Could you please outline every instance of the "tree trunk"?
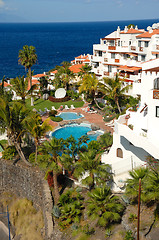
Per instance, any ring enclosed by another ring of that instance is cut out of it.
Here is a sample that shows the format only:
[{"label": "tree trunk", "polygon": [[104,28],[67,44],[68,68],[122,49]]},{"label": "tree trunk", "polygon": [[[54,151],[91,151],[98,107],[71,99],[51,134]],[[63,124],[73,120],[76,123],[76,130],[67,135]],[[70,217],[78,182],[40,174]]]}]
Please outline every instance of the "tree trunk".
[{"label": "tree trunk", "polygon": [[58,186],[57,178],[57,174],[53,169],[53,175],[54,189],[54,204],[56,205],[58,203],[60,195],[59,193]]},{"label": "tree trunk", "polygon": [[30,89],[32,86],[32,79],[31,72],[31,68],[28,69],[29,80],[30,84]]},{"label": "tree trunk", "polygon": [[92,184],[90,186],[90,190],[92,190],[93,189],[95,185],[94,180],[94,174],[92,173],[90,173],[90,177],[92,178]]},{"label": "tree trunk", "polygon": [[95,97],[94,100],[97,106],[100,110],[104,110],[105,107],[101,108],[98,103]]},{"label": "tree trunk", "polygon": [[120,115],[121,113],[121,111],[118,100],[116,100],[116,102]]},{"label": "tree trunk", "polygon": [[15,147],[22,161],[24,161],[28,166],[32,166],[26,159],[23,152],[22,151],[22,150],[19,144],[16,140],[13,140]]},{"label": "tree trunk", "polygon": [[35,161],[37,164],[37,160],[38,150],[38,145],[39,144],[35,143]]},{"label": "tree trunk", "polygon": [[34,106],[34,99],[31,95],[31,106]]}]

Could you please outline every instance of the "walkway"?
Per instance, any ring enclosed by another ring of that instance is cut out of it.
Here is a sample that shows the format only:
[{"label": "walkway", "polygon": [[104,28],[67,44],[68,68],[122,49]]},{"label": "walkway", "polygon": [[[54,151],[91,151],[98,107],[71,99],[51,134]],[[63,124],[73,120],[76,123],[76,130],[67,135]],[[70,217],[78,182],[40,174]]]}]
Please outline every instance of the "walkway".
[{"label": "walkway", "polygon": [[[106,126],[104,121],[103,120],[103,116],[101,114],[97,113],[92,113],[86,112],[83,110],[81,110],[87,107],[87,104],[85,104],[84,107],[80,108],[76,108],[75,110],[70,109],[68,110],[63,109],[62,112],[74,112],[83,114],[84,116],[83,120],[84,122],[87,121],[92,124],[95,124],[96,125],[102,130],[113,133],[113,128]],[[53,126],[55,128],[59,126],[59,123],[55,122],[54,122],[50,120],[49,124]],[[43,116],[42,119],[43,121],[49,116],[47,115],[45,116]],[[61,111],[59,111],[57,112],[60,113]],[[62,123],[61,121],[60,123]]]}]

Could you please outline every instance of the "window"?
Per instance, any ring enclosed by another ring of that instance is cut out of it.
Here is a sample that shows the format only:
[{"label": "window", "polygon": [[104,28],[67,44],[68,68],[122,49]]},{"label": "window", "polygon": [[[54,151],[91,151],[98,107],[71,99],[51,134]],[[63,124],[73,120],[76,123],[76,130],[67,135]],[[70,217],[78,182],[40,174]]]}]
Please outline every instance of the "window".
[{"label": "window", "polygon": [[98,53],[101,58],[102,56],[102,51],[98,51],[100,52]]},{"label": "window", "polygon": [[141,55],[141,61],[145,61],[145,55]]},{"label": "window", "polygon": [[116,153],[117,157],[123,158],[123,152],[121,148],[117,148],[117,152]]},{"label": "window", "polygon": [[159,90],[159,78],[156,78],[154,81],[154,89]]},{"label": "window", "polygon": [[129,45],[131,45],[131,41],[129,41]]},{"label": "window", "polygon": [[138,41],[138,47],[141,47],[141,41]]},{"label": "window", "polygon": [[159,117],[159,106],[156,106],[156,117]]},{"label": "window", "polygon": [[148,47],[149,46],[149,42],[147,41],[145,41],[145,47]]},{"label": "window", "polygon": [[108,65],[108,72],[112,72],[112,66],[110,65]]},{"label": "window", "polygon": [[110,40],[110,46],[115,46],[114,41],[115,40]]},{"label": "window", "polygon": [[115,53],[111,53],[111,58],[114,59],[115,59]]},{"label": "window", "polygon": [[120,41],[118,41],[118,46],[120,46]]}]

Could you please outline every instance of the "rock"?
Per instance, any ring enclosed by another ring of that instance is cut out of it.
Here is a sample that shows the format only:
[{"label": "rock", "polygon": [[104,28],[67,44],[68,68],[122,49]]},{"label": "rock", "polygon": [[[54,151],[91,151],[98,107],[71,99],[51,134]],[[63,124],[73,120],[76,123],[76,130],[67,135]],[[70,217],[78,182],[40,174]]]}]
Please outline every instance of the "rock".
[{"label": "rock", "polygon": [[100,129],[99,127],[95,125],[91,125],[92,131],[96,131]]}]

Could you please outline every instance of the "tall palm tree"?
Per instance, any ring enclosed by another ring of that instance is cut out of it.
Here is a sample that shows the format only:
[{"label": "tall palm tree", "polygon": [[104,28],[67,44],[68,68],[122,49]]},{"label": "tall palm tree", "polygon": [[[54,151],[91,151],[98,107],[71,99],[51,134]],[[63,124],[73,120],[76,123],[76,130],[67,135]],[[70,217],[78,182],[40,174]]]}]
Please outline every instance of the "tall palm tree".
[{"label": "tall palm tree", "polygon": [[15,146],[18,153],[21,159],[28,165],[30,165],[26,159],[22,150],[21,145],[21,137],[25,131],[24,126],[24,122],[27,117],[29,117],[30,113],[30,111],[24,107],[25,106],[18,102],[14,102],[13,104],[9,104],[8,102],[1,98],[0,99],[0,132],[2,133],[7,132],[7,135],[10,142]]},{"label": "tall palm tree", "polygon": [[90,94],[92,98],[92,103],[94,102],[96,90],[97,90],[98,83],[98,79],[96,78],[95,74],[85,74],[81,82],[80,83],[79,91],[80,93],[85,92]]},{"label": "tall palm tree", "polygon": [[45,157],[45,154],[49,160],[49,168],[53,173],[54,191],[54,197],[55,205],[58,201],[60,196],[59,192],[58,187],[57,175],[58,173],[61,169],[59,163],[60,158],[60,154],[62,153],[64,147],[63,146],[63,139],[59,139],[53,138],[49,141],[45,141],[42,145],[42,151]]},{"label": "tall palm tree", "polygon": [[56,81],[59,85],[60,83],[62,88],[63,86],[67,89],[65,90],[68,90],[71,79],[75,78],[74,77],[74,73],[69,69],[70,63],[64,62],[63,61],[63,66],[58,67],[58,70],[56,74],[55,73],[55,77]]},{"label": "tall palm tree", "polygon": [[25,69],[29,70],[28,71],[28,73],[30,84],[30,89],[32,85],[32,78],[31,73],[32,75],[31,68],[35,63],[36,65],[37,60],[37,56],[36,51],[34,46],[32,46],[24,45],[22,50],[19,50],[19,57],[18,55],[19,61],[18,59],[19,64],[20,64],[25,67]]},{"label": "tall palm tree", "polygon": [[96,220],[98,219],[97,224],[100,226],[104,227],[108,227],[111,223],[120,222],[121,218],[122,215],[124,210],[124,206],[120,202],[118,197],[112,195],[111,191],[108,187],[104,186],[102,187],[98,187],[88,193],[89,198],[88,202],[87,211],[89,217]]},{"label": "tall palm tree", "polygon": [[37,162],[38,148],[39,142],[41,137],[43,137],[47,132],[52,130],[51,124],[50,126],[49,123],[50,118],[46,119],[41,125],[41,120],[42,122],[40,115],[39,115],[35,113],[31,116],[31,118],[26,121],[25,122],[25,126],[27,130],[31,135],[34,139],[35,145],[35,162]]},{"label": "tall palm tree", "polygon": [[121,113],[120,102],[121,99],[125,97],[127,97],[123,94],[132,86],[128,85],[124,87],[123,85],[123,81],[119,78],[118,74],[116,74],[115,78],[103,78],[103,82],[100,82],[98,85],[98,90],[100,90],[107,98],[108,102],[109,102],[112,104],[110,105],[115,104],[117,106],[119,113]]},{"label": "tall palm tree", "polygon": [[15,90],[16,95],[20,97],[21,97],[22,101],[22,103],[26,104],[25,103],[26,97],[34,91],[32,90],[35,90],[37,86],[36,85],[32,85],[30,89],[28,91],[28,79],[25,79],[23,75],[22,77],[20,76],[18,77],[17,77],[11,80],[11,88],[14,92]]},{"label": "tall palm tree", "polygon": [[[96,181],[98,182],[98,178],[100,178],[101,177],[105,182],[111,180],[110,169],[109,165],[108,165],[101,163],[100,156],[100,154],[97,155],[95,151],[93,149],[89,149],[88,152],[80,153],[78,162],[75,163],[75,169],[74,173],[75,177],[82,177],[82,183],[88,185],[90,189],[94,188],[95,184],[95,180]],[[84,174],[86,173],[87,175]]]}]

